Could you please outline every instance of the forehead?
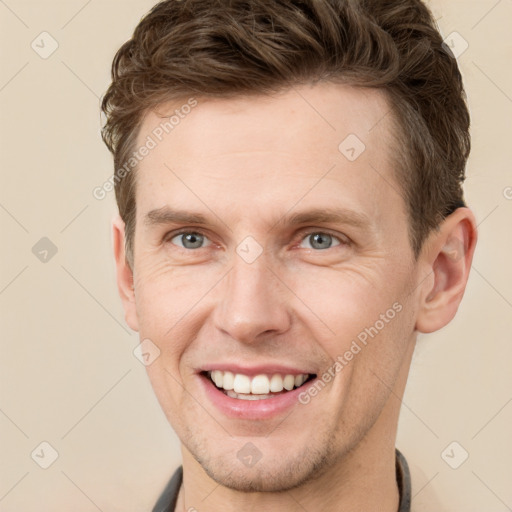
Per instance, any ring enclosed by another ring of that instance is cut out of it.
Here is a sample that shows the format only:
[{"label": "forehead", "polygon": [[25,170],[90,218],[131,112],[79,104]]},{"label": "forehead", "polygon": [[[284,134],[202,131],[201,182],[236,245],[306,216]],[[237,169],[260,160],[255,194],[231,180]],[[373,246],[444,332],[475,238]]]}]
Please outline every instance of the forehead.
[{"label": "forehead", "polygon": [[393,128],[389,104],[381,91],[331,84],[296,87],[274,96],[250,96],[227,99],[209,99],[195,98],[193,102],[185,100],[161,106],[146,116],[138,137],[138,148],[151,139],[155,145],[137,167],[137,215],[166,206],[189,208],[191,202],[200,210],[225,208],[239,218],[246,216],[250,204],[260,211],[278,216],[299,202],[302,207],[318,207],[336,202],[345,208],[359,209],[379,221],[386,210],[404,213],[393,171]]}]

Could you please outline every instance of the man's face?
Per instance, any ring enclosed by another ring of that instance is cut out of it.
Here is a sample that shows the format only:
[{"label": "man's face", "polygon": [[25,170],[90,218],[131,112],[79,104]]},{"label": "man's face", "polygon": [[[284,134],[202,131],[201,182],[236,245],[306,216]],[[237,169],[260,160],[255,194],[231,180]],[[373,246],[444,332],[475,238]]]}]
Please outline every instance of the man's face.
[{"label": "man's face", "polygon": [[[394,391],[404,383],[414,342],[415,309],[413,291],[419,279],[408,237],[408,220],[400,186],[394,178],[392,131],[388,105],[381,92],[327,84],[293,89],[274,98],[260,97],[202,101],[138,164],[136,192],[137,207],[133,262],[135,299],[131,325],[160,349],[160,355],[147,369],[160,404],[185,447],[213,479],[226,486],[244,490],[274,490],[290,488],[321,474],[374,430],[380,419],[398,405]],[[311,377],[300,389],[271,394],[267,387],[272,381],[276,389],[302,373]],[[164,119],[150,113],[145,120],[137,141],[141,146]],[[209,375],[221,375],[228,389],[235,383],[236,398],[218,389]],[[321,380],[328,369],[333,378]],[[316,385],[317,393],[306,391]]]}]

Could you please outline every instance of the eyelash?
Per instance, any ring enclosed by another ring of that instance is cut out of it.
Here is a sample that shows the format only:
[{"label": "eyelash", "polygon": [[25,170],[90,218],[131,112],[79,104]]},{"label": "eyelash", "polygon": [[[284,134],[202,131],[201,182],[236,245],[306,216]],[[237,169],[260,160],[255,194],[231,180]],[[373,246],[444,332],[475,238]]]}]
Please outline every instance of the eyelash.
[{"label": "eyelash", "polygon": [[[339,246],[347,246],[351,245],[351,240],[346,235],[340,236],[333,233],[327,230],[314,229],[310,228],[309,230],[300,232],[298,236],[299,238],[299,244],[309,236],[313,234],[321,234],[328,235],[339,242]],[[164,238],[164,242],[170,242],[175,237],[184,234],[190,234],[192,233],[201,235],[208,239],[213,244],[208,235],[199,229],[184,228],[177,231],[167,233]],[[175,246],[186,251],[199,250],[197,249],[188,249],[177,246]],[[317,252],[321,252],[321,250],[314,251]],[[199,249],[205,248],[204,246]]]}]

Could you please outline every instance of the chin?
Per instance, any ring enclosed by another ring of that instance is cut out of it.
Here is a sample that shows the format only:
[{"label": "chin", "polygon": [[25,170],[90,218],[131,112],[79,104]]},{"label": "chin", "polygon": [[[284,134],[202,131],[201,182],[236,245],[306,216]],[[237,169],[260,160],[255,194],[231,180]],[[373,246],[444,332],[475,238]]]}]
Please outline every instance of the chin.
[{"label": "chin", "polygon": [[318,472],[315,467],[311,462],[305,465],[303,460],[281,461],[279,467],[275,467],[275,463],[271,468],[266,465],[259,468],[234,467],[230,467],[225,466],[221,467],[217,464],[203,465],[205,472],[217,483],[230,489],[245,493],[256,492],[281,492],[288,491],[302,485],[306,482],[313,479],[317,476]]},{"label": "chin", "polygon": [[[318,478],[328,471],[339,458],[333,442],[320,443],[321,450],[316,449],[312,446],[288,446],[288,453],[278,446],[274,446],[266,441],[267,448],[262,448],[261,458],[251,467],[246,466],[237,456],[237,451],[229,450],[220,454],[212,454],[217,450],[206,451],[195,442],[189,443],[188,450],[210,478],[218,484],[233,490],[246,493],[255,492],[282,492],[294,489]],[[240,438],[240,445],[244,446],[248,441]],[[255,440],[261,447],[261,441]],[[268,450],[268,454],[263,453]]]}]

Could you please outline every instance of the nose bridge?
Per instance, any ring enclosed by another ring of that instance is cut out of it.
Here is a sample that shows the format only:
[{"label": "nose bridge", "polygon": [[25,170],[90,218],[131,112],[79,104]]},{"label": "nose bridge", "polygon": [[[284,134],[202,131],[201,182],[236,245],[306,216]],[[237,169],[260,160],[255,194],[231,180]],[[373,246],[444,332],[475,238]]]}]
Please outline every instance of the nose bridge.
[{"label": "nose bridge", "polygon": [[268,263],[264,255],[251,262],[246,261],[243,257],[236,254],[234,257],[232,270],[227,276],[222,288],[222,296],[217,306],[216,327],[223,331],[239,341],[249,343],[255,341],[264,333],[268,334],[272,333],[276,334],[287,330],[290,323],[288,308],[276,278],[268,267]]}]

